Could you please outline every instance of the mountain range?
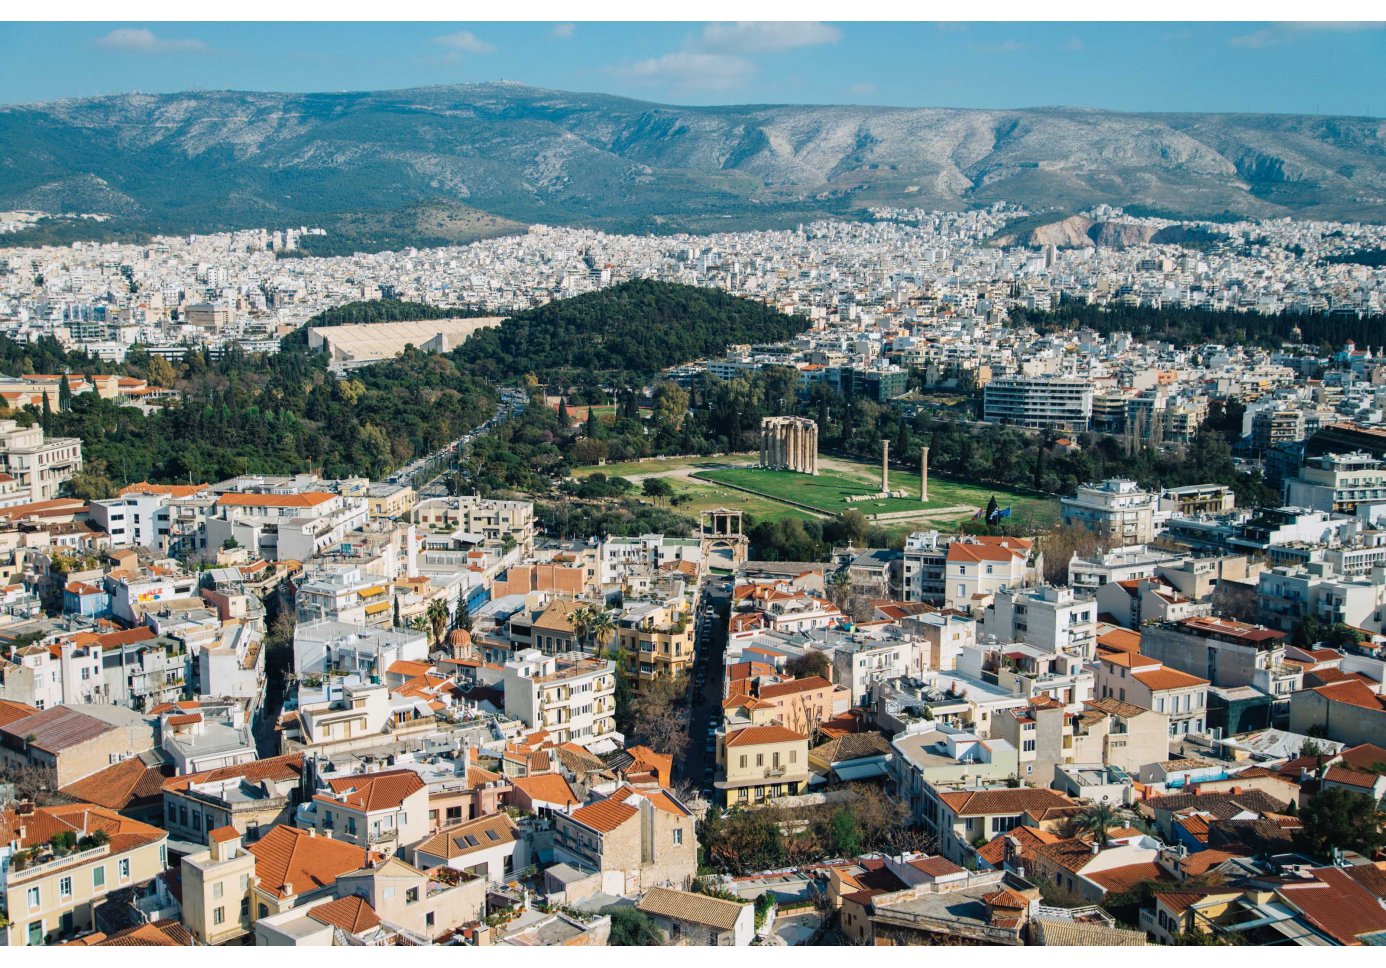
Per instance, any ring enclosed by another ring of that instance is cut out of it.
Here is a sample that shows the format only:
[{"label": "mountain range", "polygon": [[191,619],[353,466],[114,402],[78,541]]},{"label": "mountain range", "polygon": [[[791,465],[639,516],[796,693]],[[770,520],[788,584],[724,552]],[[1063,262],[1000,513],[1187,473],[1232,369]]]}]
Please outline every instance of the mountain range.
[{"label": "mountain range", "polygon": [[1386,221],[1386,121],[1371,118],[1234,114],[1142,114],[1063,108],[1007,110],[771,105],[685,107],[498,83],[379,92],[298,94],[245,92],[131,94],[0,108],[0,208],[109,213],[108,222],[80,224],[79,232],[202,231],[258,226],[321,224],[363,247],[455,241],[515,230],[525,223],[584,225],[616,231],[706,230],[780,226],[823,215],[851,215],[873,205],[958,209],[1006,201],[1065,214],[1101,202],[1175,216],[1234,214]]}]

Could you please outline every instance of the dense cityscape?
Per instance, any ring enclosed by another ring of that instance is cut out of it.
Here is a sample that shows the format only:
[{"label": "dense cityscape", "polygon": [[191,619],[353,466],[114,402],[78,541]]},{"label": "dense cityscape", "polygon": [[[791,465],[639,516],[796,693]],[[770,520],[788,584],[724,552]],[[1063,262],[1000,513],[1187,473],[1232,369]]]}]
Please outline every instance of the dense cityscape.
[{"label": "dense cityscape", "polygon": [[[0,944],[6,947],[1363,946],[1386,944],[1386,249],[1377,146],[1364,118],[1115,112],[725,105],[694,109],[500,82],[321,96],[220,90],[2,104],[0,215]],[[689,32],[682,56],[751,84],[756,56],[848,43],[837,26],[743,23]],[[123,27],[92,40],[102,54],[222,56],[201,40]],[[466,30],[424,41],[449,66],[499,49]],[[1271,27],[1227,44],[1245,52],[1291,44]],[[606,75],[650,77],[680,62],[677,52]],[[101,163],[78,158],[116,129]],[[580,28],[544,28],[555,46]]]}]

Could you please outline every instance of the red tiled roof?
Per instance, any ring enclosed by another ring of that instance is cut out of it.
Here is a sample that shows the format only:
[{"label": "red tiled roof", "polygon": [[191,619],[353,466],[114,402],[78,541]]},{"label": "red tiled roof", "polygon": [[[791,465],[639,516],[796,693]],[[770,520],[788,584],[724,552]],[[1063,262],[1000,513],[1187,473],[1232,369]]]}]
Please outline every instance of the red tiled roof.
[{"label": "red tiled roof", "polygon": [[218,500],[219,505],[248,507],[311,508],[333,499],[335,495],[325,492],[305,492],[297,494],[271,494],[237,493],[223,493]]},{"label": "red tiled roof", "polygon": [[570,816],[573,820],[601,833],[608,833],[617,829],[638,813],[636,808],[627,804],[607,799],[573,810]]},{"label": "red tiled roof", "polygon": [[339,802],[349,807],[365,812],[398,809],[406,798],[427,787],[416,771],[407,768],[377,773],[356,775],[331,779],[328,784],[336,797],[318,793],[314,799],[326,802]]},{"label": "red tiled roof", "polygon": [[759,690],[759,698],[767,700],[817,689],[829,689],[833,686],[828,680],[820,676],[813,676],[805,678],[792,680],[785,682],[763,686]]},{"label": "red tiled roof", "polygon": [[363,898],[353,895],[349,895],[312,908],[308,913],[309,917],[323,924],[337,927],[349,934],[358,935],[380,926],[381,920],[374,910]]},{"label": "red tiled roof", "polygon": [[365,867],[370,856],[366,850],[355,845],[283,825],[276,825],[258,841],[246,849],[256,857],[256,872],[262,888],[280,898],[292,896],[334,883],[338,876]]},{"label": "red tiled roof", "polygon": [[943,792],[938,797],[959,817],[973,816],[1008,815],[1074,805],[1074,801],[1054,791],[1046,789],[1008,788],[993,790]]},{"label": "red tiled roof", "polygon": [[1163,667],[1158,669],[1132,672],[1134,677],[1152,691],[1159,691],[1197,686],[1200,685],[1207,686],[1210,681],[1169,667]]},{"label": "red tiled roof", "polygon": [[1131,889],[1146,881],[1158,881],[1164,879],[1164,872],[1153,862],[1143,862],[1085,875],[1088,879],[1101,886],[1110,893],[1121,893]]},{"label": "red tiled roof", "polygon": [[772,744],[799,741],[807,741],[808,736],[778,725],[749,726],[727,735],[724,746],[731,748],[746,746]]},{"label": "red tiled roof", "polygon": [[1327,699],[1373,710],[1381,710],[1386,703],[1359,679],[1353,679],[1316,687],[1312,690]]},{"label": "red tiled roof", "polygon": [[548,773],[539,775],[513,778],[510,782],[515,789],[522,791],[533,801],[558,804],[566,806],[575,804],[579,802],[571,787],[562,775],[555,773]]},{"label": "red tiled roof", "polygon": [[1315,881],[1281,885],[1276,891],[1286,903],[1296,908],[1317,928],[1344,945],[1359,945],[1359,935],[1386,930],[1386,910],[1369,890],[1338,868],[1320,868],[1312,871]]},{"label": "red tiled roof", "polygon": [[118,811],[161,802],[165,780],[174,775],[173,766],[148,766],[138,757],[130,757],[62,788],[60,792],[77,800],[87,802]]},{"label": "red tiled roof", "polygon": [[218,782],[233,779],[243,779],[252,783],[265,780],[276,781],[295,779],[302,774],[303,754],[290,754],[176,777],[165,782],[163,789],[173,791],[185,790],[194,783]]}]

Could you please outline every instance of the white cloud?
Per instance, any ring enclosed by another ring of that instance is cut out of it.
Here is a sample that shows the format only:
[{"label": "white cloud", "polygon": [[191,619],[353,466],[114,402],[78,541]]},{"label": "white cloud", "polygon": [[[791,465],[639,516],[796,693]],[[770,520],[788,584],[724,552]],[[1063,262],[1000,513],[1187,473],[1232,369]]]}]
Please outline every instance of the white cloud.
[{"label": "white cloud", "polygon": [[151,30],[140,28],[122,28],[113,30],[96,40],[95,44],[109,49],[145,53],[194,52],[208,50],[207,45],[203,41],[189,38],[176,39],[159,37]]},{"label": "white cloud", "polygon": [[1233,46],[1257,49],[1291,42],[1298,35],[1313,32],[1327,32],[1348,33],[1382,29],[1386,27],[1386,21],[1315,21],[1311,22],[1291,22],[1274,24],[1247,34],[1234,36],[1227,42]]},{"label": "white cloud", "polygon": [[575,24],[571,23],[558,23],[553,26],[551,32],[553,37],[564,39],[571,38],[575,32]]},{"label": "white cloud", "polygon": [[496,48],[492,45],[482,40],[469,31],[461,31],[434,38],[433,43],[446,47],[455,52],[463,52],[475,54],[486,54],[494,52]]},{"label": "white cloud", "polygon": [[676,51],[614,69],[615,73],[639,81],[658,84],[680,90],[730,90],[739,87],[754,75],[755,67],[749,60],[727,54],[687,51]]},{"label": "white cloud", "polygon": [[757,52],[771,52],[836,43],[841,37],[841,31],[836,27],[819,22],[752,22],[713,23],[707,24],[702,33],[699,46],[712,51],[741,54]]},{"label": "white cloud", "polygon": [[848,87],[845,93],[854,97],[863,97],[875,94],[876,88],[874,84],[867,82],[859,82]]}]

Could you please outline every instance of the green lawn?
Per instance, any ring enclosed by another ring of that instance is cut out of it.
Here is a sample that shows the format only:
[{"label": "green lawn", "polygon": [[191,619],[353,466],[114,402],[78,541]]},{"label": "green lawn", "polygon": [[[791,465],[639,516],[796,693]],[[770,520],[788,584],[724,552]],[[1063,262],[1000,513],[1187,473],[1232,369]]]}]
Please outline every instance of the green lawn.
[{"label": "green lawn", "polygon": [[[1052,502],[1045,499],[1021,496],[1002,488],[973,485],[944,479],[931,475],[929,501],[924,503],[912,498],[896,498],[848,503],[845,498],[852,495],[872,493],[879,484],[879,467],[863,463],[852,465],[850,470],[823,469],[815,476],[756,468],[752,466],[706,469],[694,474],[698,479],[729,484],[749,489],[771,498],[794,501],[836,515],[855,508],[868,515],[947,508],[957,506],[984,507],[993,494],[1001,506],[1013,506],[1017,515]],[[920,475],[892,469],[889,486],[918,494]]]},{"label": "green lawn", "polygon": [[696,516],[698,512],[723,507],[741,511],[754,518],[756,522],[793,518],[808,520],[814,517],[810,512],[787,506],[769,498],[753,495],[707,482],[696,482],[681,480],[670,480],[675,495],[687,495],[692,499],[690,503],[677,506],[672,506],[674,510]]}]

